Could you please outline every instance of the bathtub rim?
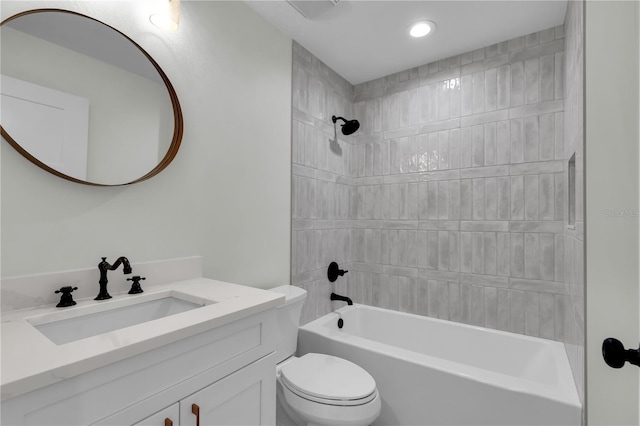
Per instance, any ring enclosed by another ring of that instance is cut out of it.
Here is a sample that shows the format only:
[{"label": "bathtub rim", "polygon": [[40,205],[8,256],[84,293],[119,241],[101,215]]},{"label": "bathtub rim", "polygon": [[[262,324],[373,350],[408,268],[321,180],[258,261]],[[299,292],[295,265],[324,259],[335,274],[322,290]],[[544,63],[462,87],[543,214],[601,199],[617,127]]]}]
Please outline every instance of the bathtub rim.
[{"label": "bathtub rim", "polygon": [[[318,335],[328,339],[337,341],[350,347],[357,347],[380,353],[384,355],[399,358],[409,363],[427,367],[442,372],[494,387],[531,395],[566,405],[571,408],[582,410],[582,404],[579,398],[564,345],[560,342],[467,324],[450,321],[382,308],[354,303],[352,306],[345,306],[327,314],[300,327],[301,331]],[[551,350],[555,359],[559,364],[559,374],[557,386],[553,386],[506,374],[456,362],[386,344],[344,332],[335,326],[340,315],[344,315],[354,309],[379,310],[397,315],[414,317],[424,321],[431,321],[449,326],[461,327],[478,331],[492,333],[511,338],[527,340],[547,345]]]}]

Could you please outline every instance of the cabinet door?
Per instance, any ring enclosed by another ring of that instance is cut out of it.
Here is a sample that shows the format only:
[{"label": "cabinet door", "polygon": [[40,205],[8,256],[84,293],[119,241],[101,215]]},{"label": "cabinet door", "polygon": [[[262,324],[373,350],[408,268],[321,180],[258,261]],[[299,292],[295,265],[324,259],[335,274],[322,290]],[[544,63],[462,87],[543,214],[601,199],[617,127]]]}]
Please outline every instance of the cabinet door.
[{"label": "cabinet door", "polygon": [[134,424],[133,426],[179,426],[179,420],[180,408],[179,403],[176,402],[170,406]]},{"label": "cabinet door", "polygon": [[275,424],[275,364],[273,355],[270,355],[230,375],[223,379],[180,401],[180,426],[220,426],[271,425]]}]

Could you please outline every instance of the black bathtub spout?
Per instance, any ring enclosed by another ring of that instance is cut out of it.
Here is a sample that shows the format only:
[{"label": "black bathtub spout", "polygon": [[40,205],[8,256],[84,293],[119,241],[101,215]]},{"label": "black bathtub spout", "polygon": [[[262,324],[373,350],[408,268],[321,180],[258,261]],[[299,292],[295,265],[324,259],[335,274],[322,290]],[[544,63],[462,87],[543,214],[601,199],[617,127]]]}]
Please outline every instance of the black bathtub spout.
[{"label": "black bathtub spout", "polygon": [[348,305],[353,305],[353,303],[351,299],[349,297],[337,295],[337,294],[332,292],[330,296],[330,300],[333,301],[342,301],[347,302]]}]

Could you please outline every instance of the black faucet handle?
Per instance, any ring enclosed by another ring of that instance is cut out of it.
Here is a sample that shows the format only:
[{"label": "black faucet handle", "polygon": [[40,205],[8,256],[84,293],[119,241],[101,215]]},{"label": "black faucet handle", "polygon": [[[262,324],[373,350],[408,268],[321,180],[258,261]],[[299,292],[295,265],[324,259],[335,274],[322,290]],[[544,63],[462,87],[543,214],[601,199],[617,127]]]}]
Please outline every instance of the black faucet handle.
[{"label": "black faucet handle", "polygon": [[75,290],[79,289],[77,288],[79,287],[65,286],[63,287],[62,287],[58,290],[54,291],[55,294],[62,293],[69,293],[69,294]]},{"label": "black faucet handle", "polygon": [[55,294],[62,293],[60,301],[55,307],[66,307],[76,305],[76,303],[73,299],[71,294],[73,291],[78,289],[78,287],[64,286],[58,290],[54,291]]},{"label": "black faucet handle", "polygon": [[341,270],[336,262],[331,262],[328,268],[327,275],[328,278],[330,282],[334,282],[337,280],[338,276],[345,276],[343,275],[349,271],[347,270]]},{"label": "black faucet handle", "polygon": [[128,281],[132,281],[132,285],[130,290],[129,290],[128,294],[135,294],[142,293],[143,289],[141,288],[140,281],[142,280],[146,280],[146,277],[136,276],[134,276],[130,278],[125,279]]}]

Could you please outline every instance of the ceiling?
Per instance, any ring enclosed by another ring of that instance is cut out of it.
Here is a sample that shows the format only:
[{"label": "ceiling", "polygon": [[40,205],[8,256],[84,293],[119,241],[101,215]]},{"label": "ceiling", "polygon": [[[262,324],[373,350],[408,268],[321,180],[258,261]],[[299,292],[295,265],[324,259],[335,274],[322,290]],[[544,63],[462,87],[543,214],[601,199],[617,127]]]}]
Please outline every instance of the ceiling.
[{"label": "ceiling", "polygon": [[[320,9],[324,6],[324,10],[311,19],[307,19],[285,0],[262,0],[258,1],[245,1],[249,6],[289,37],[295,40],[343,77],[354,85],[504,41],[516,37],[560,25],[564,22],[567,5],[567,0],[527,1],[522,0],[502,1],[458,1],[454,0],[436,1],[407,1],[341,0],[334,6],[331,0],[315,2]],[[431,35],[421,39],[412,39],[407,35],[409,25],[420,20],[430,20],[436,23],[438,29]]]}]

